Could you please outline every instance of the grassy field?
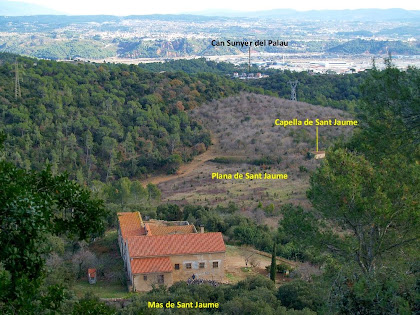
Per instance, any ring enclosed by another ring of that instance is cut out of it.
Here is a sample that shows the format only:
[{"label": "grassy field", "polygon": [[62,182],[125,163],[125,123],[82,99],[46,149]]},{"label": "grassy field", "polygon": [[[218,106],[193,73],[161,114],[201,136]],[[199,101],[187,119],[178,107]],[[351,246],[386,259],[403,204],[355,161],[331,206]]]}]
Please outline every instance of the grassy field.
[{"label": "grassy field", "polygon": [[92,285],[88,283],[87,279],[82,279],[77,281],[73,287],[73,289],[78,297],[83,297],[87,293],[93,293],[98,296],[102,298],[125,298],[132,294],[127,291],[127,287],[121,284],[121,282],[111,282],[103,280],[99,280],[97,283]]},{"label": "grassy field", "polygon": [[[246,164],[237,165],[235,164],[223,165],[208,161],[185,177],[160,184],[159,187],[162,191],[163,200],[166,201],[180,203],[191,203],[205,205],[209,205],[226,204],[230,201],[234,201],[241,209],[256,208],[259,202],[265,205],[272,203],[277,204],[298,201],[304,202],[306,199],[305,192],[308,187],[308,175],[304,174],[297,176],[292,176],[286,180],[259,180],[237,179],[212,179],[211,173],[216,172],[230,174],[251,172],[255,173],[264,172],[260,167],[245,165]],[[272,167],[269,172],[276,173],[285,172],[278,167]]]},{"label": "grassy field", "polygon": [[[207,161],[198,169],[194,170],[184,177],[176,178],[158,185],[159,188],[162,192],[162,202],[174,203],[180,205],[191,204],[214,207],[218,205],[222,205],[227,206],[229,202],[235,203],[238,207],[243,215],[255,219],[258,224],[264,223],[273,228],[277,227],[280,216],[279,210],[282,205],[290,203],[301,206],[307,209],[311,206],[306,197],[306,191],[309,186],[309,174],[297,172],[286,180],[270,180],[224,179],[220,180],[211,178],[212,172],[230,173],[243,172],[264,172],[261,168],[251,165],[220,164]],[[274,166],[268,171],[272,172],[284,173],[286,170]],[[275,210],[268,215],[265,211],[268,206]]]}]

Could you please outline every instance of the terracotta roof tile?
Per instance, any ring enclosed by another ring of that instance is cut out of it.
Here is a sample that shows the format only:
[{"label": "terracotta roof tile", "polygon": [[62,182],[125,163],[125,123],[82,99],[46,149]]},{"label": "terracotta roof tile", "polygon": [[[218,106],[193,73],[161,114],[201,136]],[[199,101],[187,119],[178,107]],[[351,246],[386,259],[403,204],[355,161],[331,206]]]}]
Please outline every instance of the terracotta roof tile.
[{"label": "terracotta roof tile", "polygon": [[149,236],[154,235],[152,236],[160,235],[181,234],[194,233],[196,232],[193,225],[170,226],[165,226],[152,224],[145,224],[147,227],[148,232],[147,235]]},{"label": "terracotta roof tile", "polygon": [[96,275],[96,269],[92,268],[89,268],[88,271],[88,276],[91,277],[95,277]]},{"label": "terracotta roof tile", "polygon": [[162,272],[171,272],[172,270],[172,265],[170,260],[169,257],[160,257],[158,258],[149,258],[135,259],[131,260],[131,269],[133,274],[149,273]]},{"label": "terracotta roof tile", "polygon": [[121,213],[117,213],[120,226],[121,233],[124,240],[125,238],[132,236],[137,236],[144,235],[145,231],[143,227],[142,228],[142,223],[143,223],[139,212],[119,212]]},{"label": "terracotta roof tile", "polygon": [[193,254],[219,252],[225,252],[226,248],[222,236],[221,232],[214,232],[210,233],[199,233],[179,234],[155,236],[147,236],[131,237],[127,239],[129,254],[130,257],[142,257],[165,256],[187,254]]}]

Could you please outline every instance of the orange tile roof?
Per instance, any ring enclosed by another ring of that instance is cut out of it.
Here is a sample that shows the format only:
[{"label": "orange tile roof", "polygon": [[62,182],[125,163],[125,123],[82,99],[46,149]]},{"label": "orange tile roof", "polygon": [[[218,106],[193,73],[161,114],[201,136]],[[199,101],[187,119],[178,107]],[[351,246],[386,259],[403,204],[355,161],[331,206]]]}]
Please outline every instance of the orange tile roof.
[{"label": "orange tile roof", "polygon": [[193,254],[219,252],[225,252],[226,248],[222,237],[222,233],[218,232],[213,232],[211,233],[197,233],[150,236],[131,237],[127,239],[128,248],[130,257],[145,257],[164,256],[188,254]]},{"label": "orange tile roof", "polygon": [[88,271],[88,276],[91,277],[95,277],[96,275],[96,269],[92,268],[89,268]]},{"label": "orange tile roof", "polygon": [[159,257],[157,258],[148,258],[136,259],[132,259],[130,263],[131,265],[131,269],[133,274],[149,273],[160,272],[171,272],[172,270],[172,265],[170,260],[169,257]]},{"label": "orange tile roof", "polygon": [[121,213],[117,213],[120,226],[121,233],[124,240],[125,238],[132,236],[138,236],[143,235],[145,234],[145,230],[142,226],[143,221],[142,220],[139,212],[119,212]]},{"label": "orange tile roof", "polygon": [[196,232],[193,225],[170,226],[157,225],[148,223],[147,223],[145,225],[148,232],[147,235],[150,236],[162,235],[181,234],[194,233]]}]

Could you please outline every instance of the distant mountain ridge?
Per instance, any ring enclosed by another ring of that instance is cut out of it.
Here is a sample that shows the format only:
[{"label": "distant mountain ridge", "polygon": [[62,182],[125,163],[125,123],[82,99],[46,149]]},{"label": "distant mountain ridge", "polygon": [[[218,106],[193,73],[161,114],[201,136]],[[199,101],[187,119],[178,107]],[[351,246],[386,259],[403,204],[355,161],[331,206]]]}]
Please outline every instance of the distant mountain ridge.
[{"label": "distant mountain ridge", "polygon": [[196,12],[189,12],[192,14],[206,16],[242,17],[250,18],[254,17],[263,18],[261,17],[272,18],[301,19],[306,19],[310,20],[314,19],[329,20],[358,20],[362,21],[375,20],[390,20],[407,19],[411,20],[420,18],[420,10],[407,10],[398,8],[388,9],[373,9],[337,10],[319,10],[299,11],[291,9],[279,9],[260,11],[255,11],[249,12],[229,10],[207,10]]},{"label": "distant mountain ridge", "polygon": [[54,10],[43,6],[28,3],[11,1],[0,0],[0,16],[20,16],[37,15],[56,14],[60,14],[60,12]]},{"label": "distant mountain ridge", "polygon": [[[105,19],[118,20],[132,19],[189,20],[207,20],[217,18],[262,18],[275,19],[279,18],[291,20],[295,19],[314,20],[352,20],[367,21],[390,20],[420,20],[420,10],[407,10],[399,8],[385,9],[373,9],[337,10],[317,10],[299,11],[292,9],[278,9],[258,11],[247,11],[215,9],[210,9],[201,11],[178,13],[180,14],[153,14],[143,15],[135,14],[128,16],[94,15],[66,15],[61,17],[65,19],[75,19],[79,21],[101,21]],[[0,16],[26,16],[49,15],[63,15],[64,13],[43,6],[21,2],[0,0]]]}]

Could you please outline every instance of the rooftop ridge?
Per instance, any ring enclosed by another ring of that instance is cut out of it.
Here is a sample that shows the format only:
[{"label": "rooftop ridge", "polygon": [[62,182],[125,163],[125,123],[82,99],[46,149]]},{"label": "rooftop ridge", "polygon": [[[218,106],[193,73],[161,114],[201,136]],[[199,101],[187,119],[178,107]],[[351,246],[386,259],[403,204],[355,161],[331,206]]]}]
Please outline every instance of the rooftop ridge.
[{"label": "rooftop ridge", "polygon": [[122,237],[125,239],[131,236],[138,235],[143,235],[144,233],[144,228],[142,223],[142,219],[140,214],[137,210],[136,212],[119,212],[117,213],[119,224],[120,229]]},{"label": "rooftop ridge", "polygon": [[143,225],[143,221],[141,215],[139,211],[137,211],[138,217],[139,215],[140,224]]},{"label": "rooftop ridge", "polygon": [[[165,238],[177,236],[182,237],[180,236],[191,235],[200,235],[195,237],[201,237],[202,235],[221,234],[223,233],[219,232],[206,232],[204,233],[193,233],[175,234],[157,235],[149,235],[146,237],[151,238],[157,238],[161,237]],[[134,235],[127,238],[128,239],[133,239],[145,237],[147,235]]]}]

